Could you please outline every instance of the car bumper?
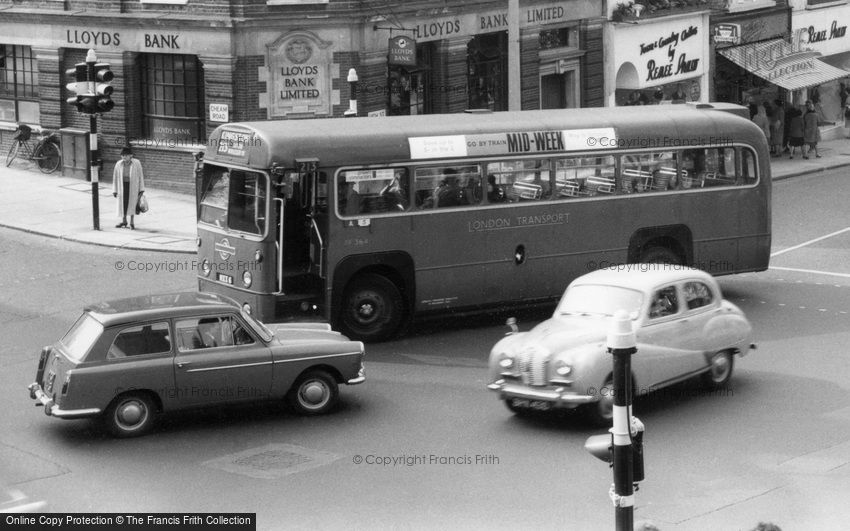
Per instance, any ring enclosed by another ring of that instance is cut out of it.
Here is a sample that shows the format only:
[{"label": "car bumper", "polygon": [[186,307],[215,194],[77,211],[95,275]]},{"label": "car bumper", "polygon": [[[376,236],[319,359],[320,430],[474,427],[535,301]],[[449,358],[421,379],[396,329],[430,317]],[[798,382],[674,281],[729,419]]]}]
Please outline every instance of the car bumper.
[{"label": "car bumper", "polygon": [[546,388],[536,389],[523,385],[508,382],[503,379],[500,379],[486,386],[492,391],[498,392],[501,398],[524,398],[524,399],[541,401],[570,406],[575,406],[599,401],[599,396],[584,395],[580,394],[560,388]]},{"label": "car bumper", "polygon": [[31,383],[28,387],[32,399],[37,400],[40,404],[35,405],[44,405],[45,415],[52,416],[59,418],[81,418],[95,416],[101,414],[101,409],[97,408],[93,408],[70,410],[64,410],[58,407],[50,397],[43,391],[38,383]]},{"label": "car bumper", "polygon": [[348,385],[356,385],[364,382],[365,380],[365,371],[361,366],[361,368],[358,372],[358,376],[354,378],[347,380],[346,383]]}]

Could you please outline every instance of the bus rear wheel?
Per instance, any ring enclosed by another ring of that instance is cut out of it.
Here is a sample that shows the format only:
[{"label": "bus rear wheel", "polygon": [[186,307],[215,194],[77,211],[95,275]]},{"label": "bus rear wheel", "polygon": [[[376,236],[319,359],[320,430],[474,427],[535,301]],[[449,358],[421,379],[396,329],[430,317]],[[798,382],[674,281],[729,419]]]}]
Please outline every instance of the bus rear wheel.
[{"label": "bus rear wheel", "polygon": [[368,342],[383,341],[393,336],[400,326],[403,316],[403,301],[399,290],[395,284],[384,276],[377,274],[367,274],[358,277],[351,281],[344,294],[340,320],[341,331],[353,339]]},{"label": "bus rear wheel", "polygon": [[651,246],[641,252],[640,259],[640,263],[651,263],[666,264],[683,265],[682,259],[675,253],[667,247],[655,246]]}]

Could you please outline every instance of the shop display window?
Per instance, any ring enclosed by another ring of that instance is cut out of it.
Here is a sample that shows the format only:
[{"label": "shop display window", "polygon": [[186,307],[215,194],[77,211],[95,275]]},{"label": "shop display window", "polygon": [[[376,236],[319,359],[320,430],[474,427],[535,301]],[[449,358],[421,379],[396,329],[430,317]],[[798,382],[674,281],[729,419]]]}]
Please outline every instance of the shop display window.
[{"label": "shop display window", "polygon": [[37,63],[30,46],[0,44],[0,121],[40,124],[39,85],[39,79]]}]

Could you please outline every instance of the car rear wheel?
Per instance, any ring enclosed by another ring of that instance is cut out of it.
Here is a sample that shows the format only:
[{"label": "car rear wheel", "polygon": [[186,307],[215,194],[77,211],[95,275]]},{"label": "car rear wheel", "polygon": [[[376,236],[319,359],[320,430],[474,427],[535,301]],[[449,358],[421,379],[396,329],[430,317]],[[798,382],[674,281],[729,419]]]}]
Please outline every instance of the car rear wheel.
[{"label": "car rear wheel", "polygon": [[703,374],[703,383],[710,389],[716,389],[724,387],[730,380],[733,372],[734,362],[733,354],[729,351],[721,351],[716,353],[710,358],[709,363],[710,367],[709,371]]},{"label": "car rear wheel", "polygon": [[334,407],[338,400],[338,385],[335,379],[325,371],[315,370],[304,374],[296,383],[291,390],[289,396],[290,403],[297,412],[303,415],[317,415],[326,413]]},{"label": "car rear wheel", "polygon": [[107,428],[113,436],[123,438],[139,436],[147,432],[154,424],[157,412],[153,401],[148,395],[141,393],[133,393],[120,396],[114,400],[107,410],[104,418]]}]

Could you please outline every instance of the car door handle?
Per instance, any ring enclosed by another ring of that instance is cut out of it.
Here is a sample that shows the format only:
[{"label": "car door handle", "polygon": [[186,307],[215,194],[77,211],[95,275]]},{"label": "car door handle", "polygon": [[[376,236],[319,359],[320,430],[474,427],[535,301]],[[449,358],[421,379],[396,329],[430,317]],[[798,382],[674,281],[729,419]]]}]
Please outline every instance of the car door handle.
[{"label": "car door handle", "polygon": [[177,366],[178,368],[182,368],[185,366],[190,365],[190,362],[177,362]]}]

